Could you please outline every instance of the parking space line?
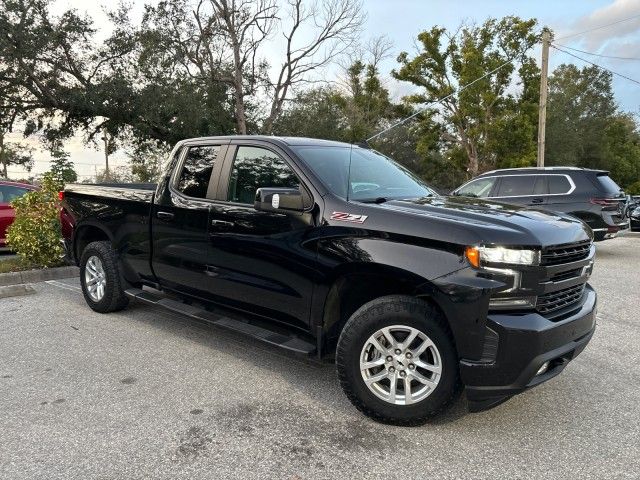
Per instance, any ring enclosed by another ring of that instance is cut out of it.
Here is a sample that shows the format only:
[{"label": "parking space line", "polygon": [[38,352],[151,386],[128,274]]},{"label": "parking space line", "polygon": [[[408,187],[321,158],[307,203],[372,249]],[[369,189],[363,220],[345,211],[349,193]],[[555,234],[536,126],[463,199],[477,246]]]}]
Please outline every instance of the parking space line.
[{"label": "parking space line", "polygon": [[81,292],[82,291],[80,287],[75,286],[66,284],[55,280],[48,280],[50,281],[45,281],[45,283],[64,289],[73,291],[77,292]]}]

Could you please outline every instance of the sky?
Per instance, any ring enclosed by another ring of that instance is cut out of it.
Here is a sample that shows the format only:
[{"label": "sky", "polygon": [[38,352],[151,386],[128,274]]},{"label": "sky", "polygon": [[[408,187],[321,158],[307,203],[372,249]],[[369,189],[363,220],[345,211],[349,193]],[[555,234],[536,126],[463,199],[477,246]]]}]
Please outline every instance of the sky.
[{"label": "sky", "polygon": [[[361,36],[364,44],[367,39],[384,35],[394,44],[389,56],[380,66],[386,85],[395,100],[409,92],[411,87],[391,79],[387,73],[397,66],[395,59],[401,51],[415,52],[415,39],[419,33],[436,25],[455,30],[462,22],[480,24],[489,17],[516,15],[522,18],[537,18],[540,25],[549,27],[554,31],[556,44],[602,55],[640,58],[640,0],[426,0],[363,0],[363,8],[368,16]],[[99,148],[84,145],[82,136],[75,136],[64,145],[75,164],[81,180],[93,176],[95,172],[104,168],[104,154]],[[78,0],[56,0],[52,11],[57,15],[70,7],[93,16],[101,37],[108,34],[105,7],[109,8],[115,2]],[[640,85],[614,75],[613,86],[616,99],[622,110],[640,113]],[[576,55],[640,82],[640,60],[616,60],[570,51]],[[28,141],[36,150],[34,154],[36,161],[34,174],[48,170],[50,158],[35,138]],[[550,57],[550,74],[560,63],[574,63],[580,67],[588,64],[551,48]],[[110,165],[123,166],[127,164],[125,152],[118,152],[110,157]],[[145,0],[132,0],[132,18],[140,17]],[[278,48],[276,40],[265,46],[264,55],[268,59]],[[9,175],[14,178],[20,177],[21,170],[13,166]],[[631,17],[636,18],[603,28],[596,28]],[[531,52],[536,58],[540,58],[540,48]],[[14,134],[10,140],[21,140],[20,134]]]}]

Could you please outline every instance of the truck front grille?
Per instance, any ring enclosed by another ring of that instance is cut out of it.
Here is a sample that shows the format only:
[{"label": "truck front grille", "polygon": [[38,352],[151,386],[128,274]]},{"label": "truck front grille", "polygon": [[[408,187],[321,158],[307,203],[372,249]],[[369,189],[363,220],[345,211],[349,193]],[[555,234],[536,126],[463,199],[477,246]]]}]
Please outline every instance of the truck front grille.
[{"label": "truck front grille", "polygon": [[582,284],[542,295],[537,298],[536,309],[540,314],[549,314],[572,305],[581,299],[585,288],[585,284]]},{"label": "truck front grille", "polygon": [[557,265],[581,260],[588,257],[591,247],[591,241],[587,240],[587,241],[571,244],[559,245],[546,248],[542,251],[541,262],[542,265]]}]

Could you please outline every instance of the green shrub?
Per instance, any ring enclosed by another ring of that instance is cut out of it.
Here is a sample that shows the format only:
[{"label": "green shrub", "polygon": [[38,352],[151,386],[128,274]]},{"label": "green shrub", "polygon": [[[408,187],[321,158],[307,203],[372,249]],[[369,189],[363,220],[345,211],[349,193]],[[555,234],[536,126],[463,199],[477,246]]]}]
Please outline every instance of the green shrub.
[{"label": "green shrub", "polygon": [[640,180],[635,182],[630,185],[625,189],[625,193],[632,195],[640,195]]},{"label": "green shrub", "polygon": [[59,207],[58,192],[61,188],[60,182],[56,180],[51,173],[45,173],[40,190],[30,192],[10,203],[16,212],[16,219],[7,231],[7,241],[10,247],[26,262],[43,267],[50,267],[60,263],[60,257],[63,252],[60,243],[61,233],[59,215]]}]

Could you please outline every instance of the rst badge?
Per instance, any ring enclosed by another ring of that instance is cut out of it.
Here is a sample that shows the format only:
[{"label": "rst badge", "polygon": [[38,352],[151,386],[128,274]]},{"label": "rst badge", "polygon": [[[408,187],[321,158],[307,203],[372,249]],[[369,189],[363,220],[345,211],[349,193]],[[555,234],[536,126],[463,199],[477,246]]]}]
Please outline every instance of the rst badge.
[{"label": "rst badge", "polygon": [[367,215],[359,215],[342,212],[333,212],[330,219],[335,220],[361,224],[365,222],[368,217]]}]

